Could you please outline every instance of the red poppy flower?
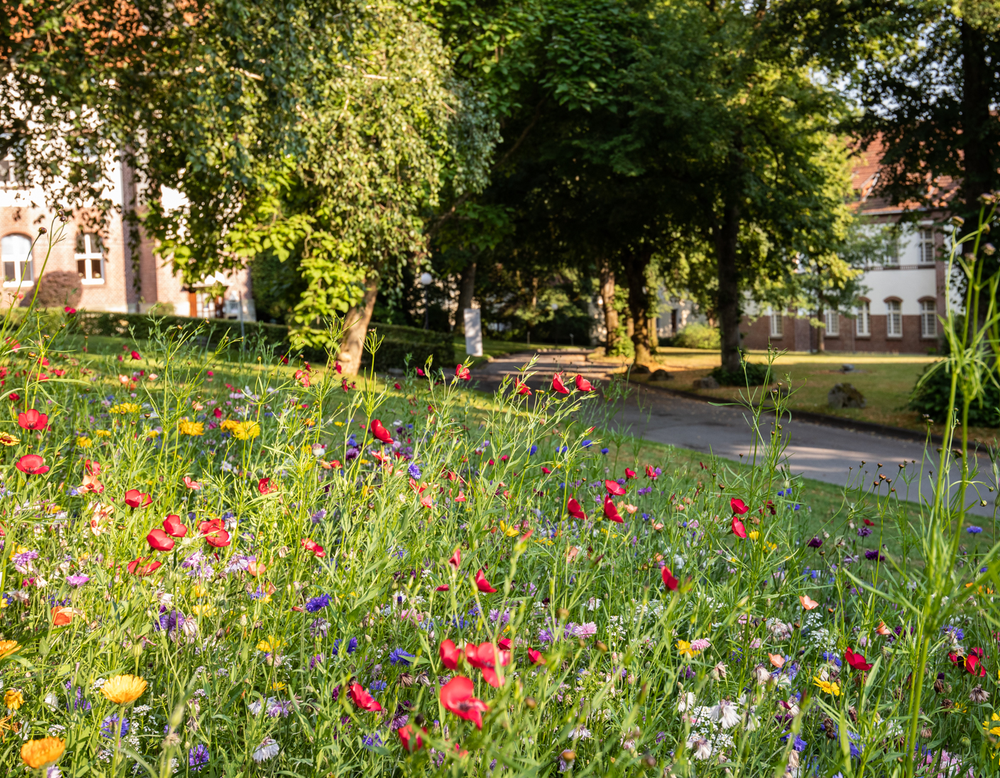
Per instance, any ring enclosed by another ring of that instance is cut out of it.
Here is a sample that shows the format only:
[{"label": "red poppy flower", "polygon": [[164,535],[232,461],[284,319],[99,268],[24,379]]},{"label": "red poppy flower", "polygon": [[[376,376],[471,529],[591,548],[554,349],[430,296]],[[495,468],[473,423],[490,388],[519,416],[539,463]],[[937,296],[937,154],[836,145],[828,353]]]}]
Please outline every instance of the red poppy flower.
[{"label": "red poppy flower", "polygon": [[435,588],[435,591],[443,592],[445,591],[449,591],[451,586],[447,585],[440,585]]},{"label": "red poppy flower", "polygon": [[575,378],[575,382],[576,388],[580,391],[585,392],[589,392],[593,390],[593,385],[589,381],[578,374]]},{"label": "red poppy flower", "polygon": [[656,472],[652,466],[647,464],[645,470],[646,476],[656,481],[657,476]]},{"label": "red poppy flower", "polygon": [[625,469],[626,478],[628,479],[632,479],[636,478],[637,474],[636,472],[628,468]]},{"label": "red poppy flower", "polygon": [[44,460],[41,456],[33,454],[21,456],[15,466],[19,470],[27,475],[41,475],[47,473],[50,468],[44,464]]},{"label": "red poppy flower", "polygon": [[457,364],[455,370],[455,376],[462,380],[469,381],[471,378],[471,373],[468,367],[461,364]]},{"label": "red poppy flower", "polygon": [[222,519],[214,519],[207,521],[203,521],[198,524],[198,529],[200,533],[205,534],[215,531],[225,530],[225,525]]},{"label": "red poppy flower", "polygon": [[160,528],[155,528],[148,533],[146,538],[149,545],[153,549],[166,552],[172,550],[175,544],[174,539]]},{"label": "red poppy flower", "polygon": [[482,569],[479,569],[475,576],[475,583],[480,592],[487,593],[495,593],[497,590],[493,588],[485,576]]},{"label": "red poppy flower", "polygon": [[72,608],[61,606],[56,606],[51,609],[51,613],[53,620],[53,625],[57,627],[65,626],[71,623],[76,612]]},{"label": "red poppy flower", "polygon": [[393,442],[391,436],[382,424],[380,420],[371,420],[370,429],[371,434],[378,440],[383,443],[391,444]]},{"label": "red poppy flower", "polygon": [[18,414],[18,423],[21,428],[26,430],[41,431],[45,430],[48,422],[48,415],[32,409]]},{"label": "red poppy flower", "polygon": [[206,541],[211,547],[220,548],[228,547],[231,543],[231,535],[225,530],[219,530],[204,535]]},{"label": "red poppy flower", "polygon": [[844,659],[852,669],[858,670],[866,672],[872,669],[873,665],[867,663],[864,656],[862,654],[853,652],[849,647],[845,650]]},{"label": "red poppy flower", "polygon": [[662,580],[667,589],[674,592],[678,587],[678,581],[672,574],[672,573],[668,567],[663,567],[661,573]]},{"label": "red poppy flower", "polygon": [[864,518],[863,521],[866,526],[874,526],[875,522],[867,518]]},{"label": "red poppy flower", "polygon": [[552,383],[552,389],[556,392],[563,394],[567,394],[570,392],[563,383],[561,379],[561,375],[558,373],[556,373],[553,378]]},{"label": "red poppy flower", "polygon": [[735,515],[732,519],[731,529],[733,534],[740,538],[747,538],[747,533],[744,524]]},{"label": "red poppy flower", "polygon": [[[409,723],[397,729],[397,733],[404,750],[411,753],[423,747],[423,741],[420,732],[415,732]],[[425,728],[422,732],[426,733]]]},{"label": "red poppy flower", "polygon": [[99,476],[101,469],[100,464],[89,459],[85,459],[85,473],[92,476]]},{"label": "red poppy flower", "polygon": [[135,508],[145,507],[151,504],[152,500],[150,495],[142,492],[137,489],[128,489],[125,495],[125,501],[128,506]]},{"label": "red poppy flower", "polygon": [[182,523],[178,515],[169,514],[163,522],[163,526],[166,533],[171,536],[177,538],[181,538],[185,537],[188,531],[188,527]]},{"label": "red poppy flower", "polygon": [[448,639],[441,642],[439,649],[439,654],[442,662],[447,669],[456,670],[463,656],[462,652],[455,644],[452,640]]},{"label": "red poppy flower", "polygon": [[510,653],[500,649],[492,643],[485,642],[478,645],[467,643],[465,650],[466,661],[472,666],[480,669],[486,682],[498,689],[501,685],[501,681],[496,672],[496,666],[507,666],[510,662]]},{"label": "red poppy flower", "polygon": [[378,712],[382,711],[381,705],[358,683],[353,683],[350,688],[349,694],[355,705],[363,710],[374,712]]},{"label": "red poppy flower", "polygon": [[739,498],[731,498],[731,508],[734,513],[740,515],[746,514],[749,509],[747,505]]},{"label": "red poppy flower", "polygon": [[528,653],[529,657],[533,664],[537,665],[541,664],[542,665],[546,664],[546,661],[543,655],[538,651],[532,648],[528,648]]},{"label": "red poppy flower", "polygon": [[567,512],[573,517],[580,520],[586,520],[587,517],[580,504],[573,498],[569,498],[567,505]]},{"label": "red poppy flower", "polygon": [[263,477],[258,482],[258,490],[261,495],[266,495],[277,491],[278,487],[270,482],[269,477]]},{"label": "red poppy flower", "polygon": [[456,547],[456,548],[451,556],[448,561],[448,564],[456,570],[460,569],[461,559],[461,547]]},{"label": "red poppy flower", "polygon": [[603,510],[606,517],[608,520],[618,523],[624,523],[623,519],[618,512],[616,507],[611,499],[610,495],[606,495],[603,504]]},{"label": "red poppy flower", "polygon": [[458,675],[440,689],[439,698],[444,708],[463,719],[472,721],[478,729],[482,730],[482,713],[488,712],[489,708],[483,701],[473,697],[474,687],[472,680]]},{"label": "red poppy flower", "polygon": [[163,563],[156,561],[146,562],[146,558],[140,557],[128,563],[127,568],[128,572],[140,577],[149,575],[157,570]]},{"label": "red poppy flower", "polygon": [[609,494],[617,496],[622,496],[626,494],[626,489],[615,481],[613,480],[606,480],[605,485]]},{"label": "red poppy flower", "polygon": [[317,558],[321,558],[325,557],[325,550],[322,546],[307,538],[305,538],[300,541],[301,546],[314,554]]},{"label": "red poppy flower", "polygon": [[520,395],[531,395],[532,393],[531,389],[522,381],[519,380],[515,382],[515,391]]}]

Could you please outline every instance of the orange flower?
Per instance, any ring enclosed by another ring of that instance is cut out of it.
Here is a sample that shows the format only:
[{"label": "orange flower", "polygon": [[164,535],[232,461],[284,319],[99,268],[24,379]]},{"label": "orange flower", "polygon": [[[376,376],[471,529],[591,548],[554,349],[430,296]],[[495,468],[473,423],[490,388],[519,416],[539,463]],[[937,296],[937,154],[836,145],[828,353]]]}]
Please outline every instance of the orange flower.
[{"label": "orange flower", "polygon": [[61,757],[65,749],[65,742],[58,738],[48,737],[26,742],[21,748],[21,758],[28,767],[34,769],[39,769],[55,762]]},{"label": "orange flower", "polygon": [[819,603],[813,600],[806,595],[800,595],[799,598],[802,607],[808,611],[810,611],[818,607]]}]

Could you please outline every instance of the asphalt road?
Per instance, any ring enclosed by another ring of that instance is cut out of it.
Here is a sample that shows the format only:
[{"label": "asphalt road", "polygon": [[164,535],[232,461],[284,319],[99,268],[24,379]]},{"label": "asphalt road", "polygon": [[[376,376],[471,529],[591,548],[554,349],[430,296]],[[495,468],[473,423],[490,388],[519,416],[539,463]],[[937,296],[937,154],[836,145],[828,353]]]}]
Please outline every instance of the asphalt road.
[{"label": "asphalt road", "polygon": [[[933,448],[926,452],[923,443],[867,432],[852,430],[792,419],[782,420],[780,433],[786,438],[785,463],[791,473],[840,486],[861,481],[870,485],[880,472],[891,479],[901,497],[916,501],[931,494],[939,453]],[[613,423],[641,438],[718,456],[735,461],[746,461],[753,448],[754,434],[748,409],[730,406],[719,406],[636,385],[635,390],[620,406]],[[527,382],[533,388],[550,386],[552,374],[560,370],[566,377],[567,386],[578,372],[592,380],[607,379],[607,367],[587,363],[581,354],[538,354],[533,369],[535,376]],[[981,486],[968,490],[966,498],[976,514],[992,514],[997,493],[989,459],[981,455],[971,459],[979,465]],[[518,373],[533,355],[525,352],[496,360],[472,372],[474,379],[485,389],[495,389],[505,375]],[[773,415],[760,426],[762,436],[771,436]],[[986,499],[988,506],[979,505],[980,499]]]}]

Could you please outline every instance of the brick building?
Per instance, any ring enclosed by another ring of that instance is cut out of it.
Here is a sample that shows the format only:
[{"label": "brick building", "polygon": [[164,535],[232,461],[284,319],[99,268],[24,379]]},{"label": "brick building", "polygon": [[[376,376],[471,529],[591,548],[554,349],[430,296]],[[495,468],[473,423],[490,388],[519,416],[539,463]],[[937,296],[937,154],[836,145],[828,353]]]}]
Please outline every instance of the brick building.
[{"label": "brick building", "polygon": [[[63,227],[61,239],[50,244],[50,240],[60,228],[53,206],[39,187],[18,179],[10,160],[0,160],[0,267],[4,273],[0,305],[22,304],[33,295],[36,284],[46,285],[45,276],[78,279],[80,299],[76,307],[86,310],[121,312],[144,312],[156,307],[160,312],[206,318],[239,318],[241,313],[247,321],[255,318],[248,270],[207,279],[192,288],[185,287],[168,263],[154,255],[152,242],[143,235],[134,242],[121,215],[113,212],[98,229],[88,223],[85,212],[75,212]],[[113,184],[109,194],[117,207],[135,202],[136,190],[132,171],[117,163],[109,173]],[[179,203],[178,193],[164,192],[164,199]],[[49,231],[39,238],[40,227]]]},{"label": "brick building", "polygon": [[[957,189],[957,182],[949,178],[939,178],[930,188],[931,208],[914,202],[897,204],[873,195],[880,176],[881,146],[874,144],[860,156],[852,174],[856,211],[876,225],[901,222],[905,215],[917,218],[902,225],[893,257],[883,265],[874,264],[867,268],[862,281],[868,291],[861,296],[860,305],[848,316],[843,312],[828,312],[825,317],[824,349],[834,352],[927,353],[937,348],[940,331],[938,317],[946,311],[945,288],[945,234],[944,225],[948,218],[947,203]],[[750,349],[765,349],[769,343],[780,349],[795,351],[815,351],[819,341],[817,329],[809,325],[807,311],[774,311],[769,309],[752,311],[742,324],[743,346]]]}]

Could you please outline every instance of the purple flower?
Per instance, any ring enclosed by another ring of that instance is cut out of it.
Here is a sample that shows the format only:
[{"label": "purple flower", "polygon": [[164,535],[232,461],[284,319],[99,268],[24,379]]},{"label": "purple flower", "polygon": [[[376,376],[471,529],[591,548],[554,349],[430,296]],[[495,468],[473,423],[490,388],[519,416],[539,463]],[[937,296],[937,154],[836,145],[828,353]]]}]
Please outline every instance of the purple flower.
[{"label": "purple flower", "polygon": [[391,664],[396,665],[402,664],[403,665],[410,665],[415,656],[401,649],[394,649],[389,655],[389,660]]},{"label": "purple flower", "polygon": [[331,599],[328,594],[324,594],[311,599],[306,603],[305,608],[306,612],[314,613],[328,606]]},{"label": "purple flower", "polygon": [[978,526],[972,525],[966,528],[967,533],[972,534],[978,534],[982,532],[982,528]]},{"label": "purple flower", "polygon": [[81,586],[86,583],[90,580],[89,576],[82,574],[76,574],[67,576],[66,580],[71,586],[76,587]]},{"label": "purple flower", "polygon": [[421,471],[419,467],[415,464],[410,464],[407,471],[410,477],[414,479],[421,479]]},{"label": "purple flower", "polygon": [[866,550],[864,553],[866,559],[870,561],[883,561],[884,557],[880,554],[878,550]]},{"label": "purple flower", "polygon": [[112,714],[104,719],[101,726],[101,733],[103,737],[110,739],[117,739],[120,729],[120,736],[123,737],[128,733],[130,726],[129,720],[126,718],[121,719],[120,727],[118,726],[119,718],[118,714]]},{"label": "purple flower", "polygon": [[197,746],[189,751],[189,766],[191,770],[196,772],[201,770],[204,766],[208,764],[210,757],[209,751],[206,745],[202,744],[198,744]]},{"label": "purple flower", "polygon": [[807,542],[807,546],[813,548],[817,548],[817,549],[821,547],[823,542],[818,536],[814,536],[812,539]]},{"label": "purple flower", "polygon": [[857,533],[859,537],[869,537],[872,533],[872,529],[867,526],[863,526],[858,529]]}]

